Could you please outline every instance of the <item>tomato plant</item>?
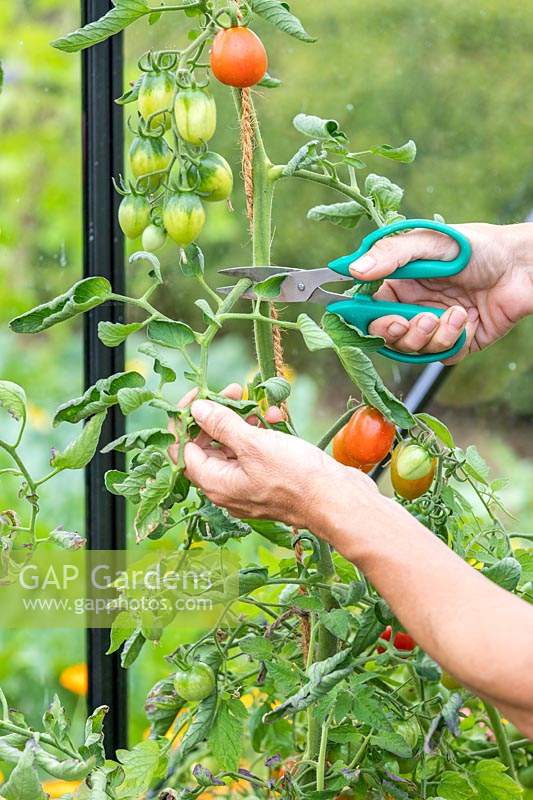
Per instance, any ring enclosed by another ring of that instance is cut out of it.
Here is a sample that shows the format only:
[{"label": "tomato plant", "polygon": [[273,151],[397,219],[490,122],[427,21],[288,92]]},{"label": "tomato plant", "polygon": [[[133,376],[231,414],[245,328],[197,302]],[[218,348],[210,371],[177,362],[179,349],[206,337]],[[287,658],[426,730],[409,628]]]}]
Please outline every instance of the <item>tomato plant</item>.
[{"label": "tomato plant", "polygon": [[[255,263],[271,264],[272,204],[280,181],[309,181],[334,192],[331,203],[310,209],[309,219],[354,228],[363,220],[378,228],[401,218],[402,188],[372,171],[378,163],[410,164],[417,152],[411,139],[400,146],[352,144],[338,121],[300,112],[293,121],[303,144],[281,164],[272,163],[248,86],[261,80],[267,90],[277,83],[266,76],[266,53],[250,26],[260,17],[301,42],[315,41],[285,3],[274,0],[244,0],[239,4],[201,0],[150,7],[142,0],[119,0],[101,20],[55,41],[55,47],[71,52],[95,45],[144,16],[154,23],[179,10],[190,27],[185,43],[140,57],[138,80],[118,101],[139,113],[129,115],[132,137],[126,175],[118,179],[120,225],[128,237],[142,236],[143,251],[132,256],[137,269],[148,263],[147,288],[141,296],[116,295],[106,278],[85,278],[57,297],[14,318],[10,329],[19,334],[40,333],[109,302],[121,303],[136,316],[124,323],[99,322],[98,334],[105,346],[116,347],[127,340],[154,363],[151,380],[133,369],[106,377],[57,409],[53,424],[86,423],[64,450],[53,450],[50,471],[35,477],[21,450],[28,412],[24,389],[8,380],[0,381],[0,405],[19,425],[13,441],[0,441],[7,474],[20,483],[20,508],[0,510],[0,580],[7,583],[46,541],[67,550],[83,547],[83,537],[58,527],[44,536],[37,524],[41,496],[58,472],[85,467],[96,453],[108,410],[116,406],[127,416],[141,409],[160,415],[160,426],[130,430],[104,448],[126,453],[126,468],[106,473],[106,490],[129,499],[136,538],[153,560],[154,571],[199,554],[217,564],[235,555],[244,539],[253,540],[254,564],[236,566],[231,574],[216,572],[220,607],[201,633],[184,631],[161,676],[146,698],[149,737],[112,757],[105,753],[103,735],[104,706],[91,713],[81,737],[71,730],[58,698],[52,699],[38,734],[0,693],[0,759],[12,769],[0,791],[9,800],[43,800],[41,773],[65,781],[80,781],[79,799],[206,800],[220,792],[250,800],[350,797],[370,800],[451,797],[519,798],[521,790],[513,776],[529,767],[529,750],[519,739],[510,747],[498,712],[461,688],[447,689],[441,667],[418,648],[362,573],[308,531],[293,531],[277,520],[237,520],[191,487],[184,471],[183,446],[199,433],[188,408],[179,406],[172,391],[181,357],[183,376],[201,396],[229,405],[244,418],[262,416],[266,402],[285,407],[292,391],[275,356],[274,331],[295,335],[318,358],[336,358],[359,394],[362,406],[354,412],[353,401],[317,444],[343,462],[366,470],[388,456],[396,435],[401,439],[392,458],[392,478],[400,503],[467,561],[474,561],[492,581],[526,596],[529,587],[499,516],[497,487],[476,448],[460,449],[444,424],[427,414],[414,414],[388,389],[369,357],[376,342],[328,311],[319,321],[302,312],[295,320],[273,314],[280,287],[266,280],[261,302],[239,306],[251,283],[244,278],[223,298],[211,286],[198,238],[208,221],[204,203],[229,198],[233,174],[224,157],[209,148],[216,135],[216,110],[205,53],[210,46],[214,76],[239,90],[234,93],[246,156],[246,188]],[[224,398],[213,389],[209,368],[211,345],[229,323],[253,327],[258,367],[242,401]],[[158,645],[177,619],[171,605],[145,609],[128,604],[128,589],[119,591],[112,634],[112,650],[120,649],[123,668],[132,668],[144,648]],[[199,294],[195,327],[160,313],[153,295],[169,280],[194,281]],[[165,275],[154,252],[164,245],[176,248],[181,269]],[[289,415],[274,427],[296,436]],[[490,725],[497,742],[479,736]],[[162,537],[170,537],[170,546],[159,550]]]}]

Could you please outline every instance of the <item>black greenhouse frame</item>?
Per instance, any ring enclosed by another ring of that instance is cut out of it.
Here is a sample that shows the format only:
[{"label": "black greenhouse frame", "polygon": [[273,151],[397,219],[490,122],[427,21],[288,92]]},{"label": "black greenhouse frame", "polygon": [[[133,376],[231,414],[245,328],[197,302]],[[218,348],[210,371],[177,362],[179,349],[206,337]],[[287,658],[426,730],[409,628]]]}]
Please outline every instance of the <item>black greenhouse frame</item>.
[{"label": "black greenhouse frame", "polygon": [[[123,92],[123,37],[120,33],[107,41],[82,52],[83,202],[84,277],[100,275],[109,279],[115,292],[122,293],[125,284],[124,241],[117,219],[119,198],[112,185],[112,178],[123,172],[123,109],[113,101]],[[110,709],[105,722],[106,745],[108,754],[127,746],[128,716],[127,672],[121,668],[118,653],[107,657],[108,634],[105,629],[87,631],[87,654],[89,674],[88,704],[91,709],[106,704]],[[85,480],[86,533],[90,550],[122,550],[126,545],[126,517],[124,499],[107,493],[104,486],[104,473],[110,469],[122,469],[124,456],[114,451],[105,455],[99,453],[86,469]],[[103,313],[98,307],[87,314],[84,331],[84,378],[86,388],[100,378],[124,370],[124,347],[108,349],[98,340],[97,327]],[[427,365],[416,380],[405,400],[411,411],[420,411],[429,403],[450,370],[439,363]],[[111,9],[111,0],[81,0],[82,25],[97,19]],[[103,438],[108,441],[124,434],[124,418],[115,408],[111,409],[103,430]],[[105,318],[117,322],[123,321],[122,308],[115,303],[105,308]],[[372,475],[376,479],[381,471],[379,466]]]}]

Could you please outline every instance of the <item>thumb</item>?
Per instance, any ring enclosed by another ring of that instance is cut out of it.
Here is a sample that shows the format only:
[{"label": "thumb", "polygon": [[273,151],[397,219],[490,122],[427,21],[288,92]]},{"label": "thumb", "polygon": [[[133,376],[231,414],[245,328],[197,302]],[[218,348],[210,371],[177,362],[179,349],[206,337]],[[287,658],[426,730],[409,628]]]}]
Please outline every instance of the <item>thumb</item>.
[{"label": "thumb", "polygon": [[375,243],[368,252],[351,264],[349,270],[351,275],[369,280],[375,280],[386,277],[402,266],[414,260],[425,259],[452,260],[458,253],[458,244],[448,236],[435,231],[418,229],[401,235],[386,237]]},{"label": "thumb", "polygon": [[251,429],[249,425],[230,409],[216,402],[205,400],[194,401],[191,407],[191,413],[198,424],[206,434],[214,440],[228,447],[237,454],[247,448]]}]

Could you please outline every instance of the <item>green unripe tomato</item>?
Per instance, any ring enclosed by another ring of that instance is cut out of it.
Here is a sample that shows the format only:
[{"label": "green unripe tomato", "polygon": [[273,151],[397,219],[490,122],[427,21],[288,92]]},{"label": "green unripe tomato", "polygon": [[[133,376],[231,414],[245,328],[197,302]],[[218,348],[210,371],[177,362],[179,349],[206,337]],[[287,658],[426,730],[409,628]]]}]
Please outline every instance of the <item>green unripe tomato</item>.
[{"label": "green unripe tomato", "polygon": [[207,142],[213,137],[216,129],[216,121],[217,117],[215,100],[208,92],[202,89],[192,87],[180,91],[176,98],[174,108],[175,119],[178,132],[182,139],[192,144],[197,145]]},{"label": "green unripe tomato", "polygon": [[399,724],[395,729],[398,734],[402,737],[413,751],[416,747],[421,735],[421,731],[417,718],[413,717],[412,718]]},{"label": "green unripe tomato", "polygon": [[129,194],[123,198],[120,204],[118,212],[118,218],[120,226],[124,234],[130,239],[134,239],[140,236],[150,222],[150,205],[145,196]]},{"label": "green unripe tomato", "polygon": [[444,670],[441,677],[441,682],[444,687],[451,691],[456,691],[464,688],[462,685],[454,676]]},{"label": "green unripe tomato", "polygon": [[160,249],[165,244],[167,236],[165,231],[160,226],[153,224],[149,224],[144,230],[142,234],[142,244],[143,250],[150,252],[154,252]]},{"label": "green unripe tomato", "polygon": [[[136,136],[132,142],[129,152],[129,156],[132,173],[137,179],[165,169],[168,167],[172,158],[172,152],[166,141],[162,136],[157,138]],[[161,175],[152,175],[145,180],[152,191],[157,189],[161,182],[163,176]]]},{"label": "green unripe tomato", "polygon": [[174,680],[174,686],[177,694],[186,701],[193,702],[200,701],[211,695],[215,688],[216,684],[216,678],[213,669],[208,665],[202,662],[198,662],[188,669],[180,669],[175,673]]},{"label": "green unripe tomato", "polygon": [[198,168],[200,179],[200,184],[196,187],[199,192],[205,195],[204,199],[209,202],[216,202],[226,200],[231,194],[233,187],[233,174],[230,165],[220,154],[209,151],[201,158]]},{"label": "green unripe tomato", "polygon": [[168,128],[170,124],[170,114],[158,113],[159,112],[171,111],[174,94],[174,81],[172,75],[167,71],[152,71],[144,74],[139,91],[138,100],[138,109],[140,114],[144,120],[148,120],[153,114],[158,114],[151,119],[150,126],[154,128],[163,125]]},{"label": "green unripe tomato", "polygon": [[203,205],[199,197],[191,192],[178,192],[168,198],[163,211],[163,222],[168,235],[181,247],[191,244],[197,237],[205,224],[206,216]]},{"label": "green unripe tomato", "polygon": [[437,459],[433,456],[423,447],[413,442],[402,442],[394,450],[391,461],[391,482],[397,494],[406,499],[413,500],[419,497],[429,489],[433,481],[437,465]]}]

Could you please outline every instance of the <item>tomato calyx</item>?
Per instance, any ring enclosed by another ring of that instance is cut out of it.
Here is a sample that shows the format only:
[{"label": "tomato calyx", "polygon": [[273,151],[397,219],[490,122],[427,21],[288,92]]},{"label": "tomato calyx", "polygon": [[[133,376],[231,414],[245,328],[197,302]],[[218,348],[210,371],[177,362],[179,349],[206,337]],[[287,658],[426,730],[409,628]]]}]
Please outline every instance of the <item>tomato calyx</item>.
[{"label": "tomato calyx", "polygon": [[[409,652],[413,650],[417,645],[414,639],[408,634],[402,631],[397,631],[394,636],[393,643],[394,648],[401,651]],[[388,625],[379,638],[385,641],[391,641],[392,633],[392,627]],[[386,653],[386,648],[379,645],[378,644],[377,649],[378,654]]]}]

